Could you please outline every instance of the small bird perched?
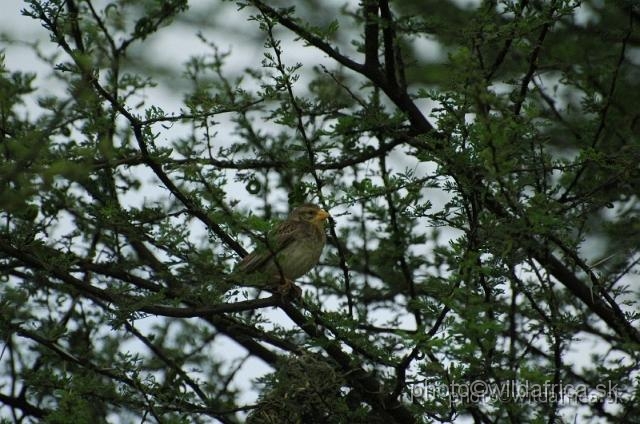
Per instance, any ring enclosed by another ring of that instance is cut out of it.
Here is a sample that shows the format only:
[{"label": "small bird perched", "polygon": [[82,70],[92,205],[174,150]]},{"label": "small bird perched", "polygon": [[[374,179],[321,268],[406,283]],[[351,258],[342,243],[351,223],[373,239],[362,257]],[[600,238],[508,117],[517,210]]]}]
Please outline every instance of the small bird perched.
[{"label": "small bird perched", "polygon": [[329,215],[326,211],[313,204],[306,203],[293,209],[286,220],[277,225],[273,231],[268,237],[266,246],[257,249],[242,259],[236,266],[233,273],[233,279],[244,285],[266,287],[280,283],[279,292],[288,293],[292,287],[300,295],[299,289],[293,285],[293,281],[305,274],[317,264],[326,241],[324,229],[325,222]]}]

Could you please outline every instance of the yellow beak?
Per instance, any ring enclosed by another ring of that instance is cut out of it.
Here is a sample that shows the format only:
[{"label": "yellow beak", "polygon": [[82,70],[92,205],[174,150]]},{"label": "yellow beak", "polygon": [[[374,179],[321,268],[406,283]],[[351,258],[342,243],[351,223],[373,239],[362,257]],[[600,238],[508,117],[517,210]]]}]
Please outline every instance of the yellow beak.
[{"label": "yellow beak", "polygon": [[328,218],[330,215],[329,213],[322,209],[320,209],[316,214],[316,215],[313,220],[313,221],[318,222],[320,222]]}]

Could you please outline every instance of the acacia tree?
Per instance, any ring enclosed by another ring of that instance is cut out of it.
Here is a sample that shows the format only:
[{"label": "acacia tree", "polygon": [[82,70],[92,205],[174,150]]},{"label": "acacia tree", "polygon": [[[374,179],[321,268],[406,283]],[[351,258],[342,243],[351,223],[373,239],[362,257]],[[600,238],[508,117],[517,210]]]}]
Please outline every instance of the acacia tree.
[{"label": "acacia tree", "polygon": [[[84,0],[28,1],[23,15],[40,22],[57,51],[40,57],[52,67],[48,78],[64,88],[52,95],[28,71],[3,68],[0,75],[1,207],[1,356],[3,420],[19,422],[242,422],[264,423],[423,422],[577,422],[585,418],[628,423],[638,414],[637,385],[639,334],[637,327],[638,197],[638,60],[640,10],[633,2],[559,1],[482,2],[462,8],[457,2],[366,0],[340,8],[312,2],[276,6],[257,0],[215,5],[216,13],[190,14],[185,0],[102,3]],[[294,204],[312,200],[333,214],[323,259],[313,272],[298,282],[304,293],[300,300],[224,284],[233,266]],[[203,52],[189,60],[178,74],[145,62],[149,41],[178,25],[195,25],[197,14],[213,25],[233,14],[234,24],[256,32],[261,55],[245,55],[246,71],[229,71],[234,54],[232,37],[199,35]],[[172,110],[159,108],[151,88],[165,85],[174,90]],[[270,369],[264,376],[252,371],[259,361]],[[488,391],[510,385],[519,390],[499,393]]]}]

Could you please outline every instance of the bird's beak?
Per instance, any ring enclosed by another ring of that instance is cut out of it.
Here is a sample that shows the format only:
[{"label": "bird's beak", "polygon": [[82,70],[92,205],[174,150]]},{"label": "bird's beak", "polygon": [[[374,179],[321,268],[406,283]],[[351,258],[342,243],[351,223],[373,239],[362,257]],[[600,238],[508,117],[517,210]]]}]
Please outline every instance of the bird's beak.
[{"label": "bird's beak", "polygon": [[315,218],[314,216],[314,221],[317,222],[321,222],[328,218],[330,215],[329,213],[322,209],[320,209],[316,214]]}]

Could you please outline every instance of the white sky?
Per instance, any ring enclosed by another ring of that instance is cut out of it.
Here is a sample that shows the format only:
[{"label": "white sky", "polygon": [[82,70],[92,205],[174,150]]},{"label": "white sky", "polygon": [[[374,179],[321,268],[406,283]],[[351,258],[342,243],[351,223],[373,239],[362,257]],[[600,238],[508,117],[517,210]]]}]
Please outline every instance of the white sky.
[{"label": "white sky", "polygon": [[[20,0],[3,0],[2,9],[0,16],[0,32],[4,35],[8,34],[26,44],[10,46],[0,43],[0,48],[5,50],[6,64],[9,70],[20,70],[36,72],[39,76],[37,82],[40,90],[53,92],[64,88],[48,77],[51,68],[36,57],[26,43],[38,41],[45,52],[50,53],[53,47],[43,29],[38,22],[20,15],[19,10],[27,6]],[[225,10],[230,15],[219,22],[226,22],[226,28],[213,28],[208,32],[222,50],[231,49],[233,53],[227,69],[239,72],[246,67],[259,66],[262,49],[260,43],[254,43],[255,24],[239,18],[235,9],[232,5]],[[147,58],[165,66],[172,66],[179,69],[192,55],[202,53],[203,45],[196,37],[191,29],[173,27],[163,29],[144,44]],[[178,112],[182,104],[182,96],[177,94],[175,88],[161,84],[157,89],[146,90],[147,100],[161,107],[167,112]],[[235,384],[245,392],[243,400],[249,402],[255,400],[256,392],[251,390],[253,378],[271,370],[258,360],[250,360],[238,375]],[[589,359],[584,353],[604,350],[606,346],[594,344],[587,340],[577,349],[565,356],[565,361],[572,362],[578,367],[582,364],[590,364]],[[323,54],[313,49],[287,49],[285,58],[291,62],[318,63],[323,61]],[[216,345],[216,352],[233,357],[244,353],[234,343],[229,342]],[[132,204],[159,195],[147,186],[142,193],[133,193],[123,198]],[[416,41],[422,45],[425,54],[436,56],[440,54],[437,44],[429,40],[423,39]],[[442,206],[446,198],[443,194],[431,193],[436,207]],[[289,319],[277,311],[270,314],[276,322],[285,323]],[[193,2],[192,11],[197,11],[207,0]],[[152,324],[141,322],[136,327],[144,332]],[[419,172],[430,172],[429,166],[422,164]],[[194,238],[201,237],[202,233],[194,227]],[[461,0],[458,3],[472,5],[478,2]],[[28,114],[35,104],[30,104],[26,110]],[[169,131],[165,138],[169,139],[174,136]],[[403,158],[397,157],[398,163],[402,163]],[[333,1],[333,5],[345,2]],[[304,81],[300,81],[300,86],[304,88]],[[424,103],[425,108],[434,106]],[[140,348],[132,344],[131,349]],[[383,314],[379,320],[385,320]]]}]

